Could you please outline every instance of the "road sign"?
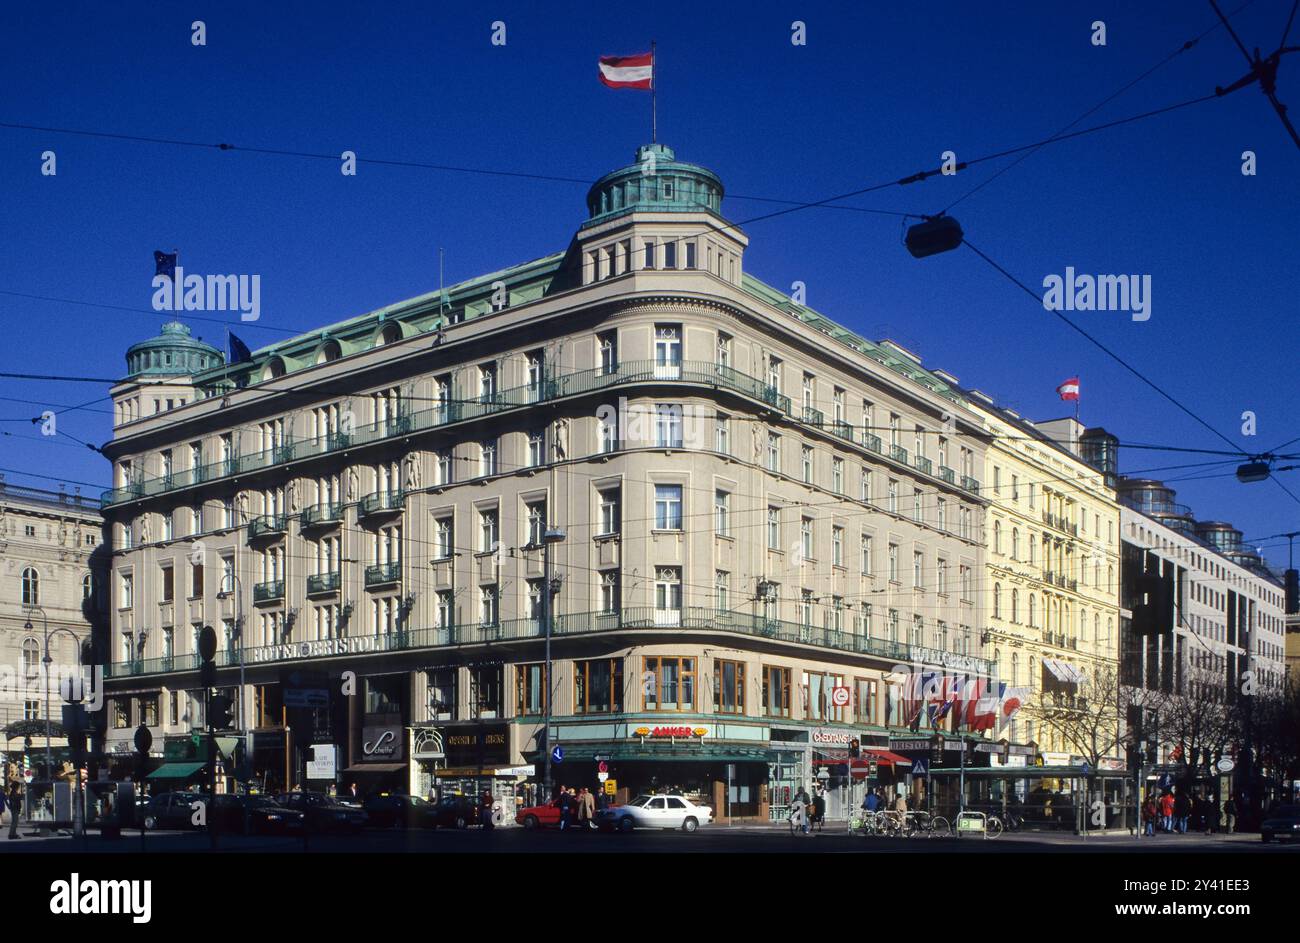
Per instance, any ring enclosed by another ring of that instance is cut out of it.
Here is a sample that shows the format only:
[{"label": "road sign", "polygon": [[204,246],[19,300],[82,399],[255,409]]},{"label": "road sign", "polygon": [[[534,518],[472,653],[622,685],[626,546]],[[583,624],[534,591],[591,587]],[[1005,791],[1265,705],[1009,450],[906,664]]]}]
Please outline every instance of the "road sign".
[{"label": "road sign", "polygon": [[24,770],[23,775],[24,782],[30,785],[34,779],[34,770],[29,768]]},{"label": "road sign", "polygon": [[846,686],[837,686],[832,689],[832,705],[836,707],[843,707],[849,704],[851,696],[850,688]]},{"label": "road sign", "polygon": [[1158,786],[1162,789],[1169,789],[1173,784],[1173,775],[1166,773],[1160,775],[1158,779]]},{"label": "road sign", "polygon": [[597,776],[599,781],[603,783],[609,779],[609,775],[608,772],[602,771],[597,773]]},{"label": "road sign", "polygon": [[914,758],[912,764],[912,769],[911,771],[913,775],[928,775],[929,769],[929,761],[924,758]]},{"label": "road sign", "polygon": [[593,757],[597,761],[608,761],[612,758],[611,755],[602,755],[598,754]]},{"label": "road sign", "polygon": [[1226,774],[1232,772],[1235,767],[1235,763],[1231,758],[1223,757],[1218,762],[1216,766],[1219,772]]},{"label": "road sign", "polygon": [[603,760],[598,763],[598,768],[599,772],[606,773],[608,772],[608,765],[606,761]]},{"label": "road sign", "polygon": [[617,781],[613,779],[607,779],[604,784],[604,790],[607,795],[615,795],[617,791]]},{"label": "road sign", "polygon": [[562,763],[564,758],[564,749],[560,746],[555,746],[551,751],[551,758],[553,763]]}]

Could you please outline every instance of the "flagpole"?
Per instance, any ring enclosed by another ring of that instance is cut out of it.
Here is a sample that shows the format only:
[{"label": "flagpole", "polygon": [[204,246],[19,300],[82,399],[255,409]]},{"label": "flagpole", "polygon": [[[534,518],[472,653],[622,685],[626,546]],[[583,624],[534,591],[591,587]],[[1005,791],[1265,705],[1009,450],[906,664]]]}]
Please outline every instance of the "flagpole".
[{"label": "flagpole", "polygon": [[651,46],[651,80],[652,102],[652,144],[657,143],[657,105],[656,98],[657,94],[656,55],[655,49],[657,44],[652,39]]}]

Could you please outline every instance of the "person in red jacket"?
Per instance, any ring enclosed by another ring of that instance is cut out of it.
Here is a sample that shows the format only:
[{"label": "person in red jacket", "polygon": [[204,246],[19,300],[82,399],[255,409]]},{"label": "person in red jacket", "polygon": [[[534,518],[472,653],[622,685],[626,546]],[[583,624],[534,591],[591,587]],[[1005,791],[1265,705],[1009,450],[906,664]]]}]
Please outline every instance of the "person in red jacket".
[{"label": "person in red jacket", "polygon": [[1172,792],[1163,795],[1160,801],[1163,831],[1168,832],[1172,831],[1173,816],[1175,807],[1175,800]]}]

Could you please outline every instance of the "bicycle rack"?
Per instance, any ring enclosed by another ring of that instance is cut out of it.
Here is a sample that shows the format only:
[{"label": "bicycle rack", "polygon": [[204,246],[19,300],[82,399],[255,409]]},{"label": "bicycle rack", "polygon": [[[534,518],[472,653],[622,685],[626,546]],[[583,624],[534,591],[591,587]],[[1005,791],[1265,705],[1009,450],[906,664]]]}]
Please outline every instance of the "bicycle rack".
[{"label": "bicycle rack", "polygon": [[984,813],[967,811],[959,814],[956,823],[956,834],[958,838],[968,833],[975,834],[981,834],[984,838],[988,839],[987,824],[987,817]]}]

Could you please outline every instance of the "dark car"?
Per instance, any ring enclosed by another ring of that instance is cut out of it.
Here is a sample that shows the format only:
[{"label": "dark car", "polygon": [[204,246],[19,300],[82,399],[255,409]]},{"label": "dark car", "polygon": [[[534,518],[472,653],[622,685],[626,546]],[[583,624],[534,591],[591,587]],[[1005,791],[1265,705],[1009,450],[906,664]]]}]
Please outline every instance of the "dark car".
[{"label": "dark car", "polygon": [[419,797],[401,793],[384,793],[370,796],[365,801],[363,807],[369,818],[367,825],[384,828],[437,828],[436,806]]},{"label": "dark car", "polygon": [[364,826],[368,818],[364,810],[339,803],[333,798],[320,793],[306,792],[292,792],[277,797],[277,803],[283,807],[303,813],[305,826],[310,832],[357,832]]},{"label": "dark car", "polygon": [[168,792],[158,794],[149,798],[142,808],[143,824],[146,829],[187,829],[200,827],[193,821],[196,812],[193,803],[205,801],[205,797],[197,792]]},{"label": "dark car", "polygon": [[434,827],[448,827],[462,829],[479,823],[478,802],[474,797],[453,795],[442,797],[434,806]]},{"label": "dark car", "polygon": [[274,835],[300,833],[304,826],[304,813],[284,806],[265,796],[255,795],[218,795],[214,800],[214,808],[208,811],[209,821],[215,821],[219,829],[229,833]]},{"label": "dark car", "polygon": [[1260,827],[1262,842],[1269,842],[1274,838],[1295,840],[1300,839],[1300,805],[1282,805],[1275,809],[1266,816]]}]

